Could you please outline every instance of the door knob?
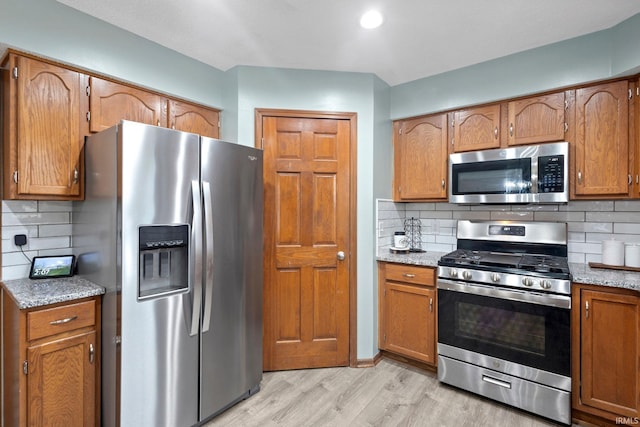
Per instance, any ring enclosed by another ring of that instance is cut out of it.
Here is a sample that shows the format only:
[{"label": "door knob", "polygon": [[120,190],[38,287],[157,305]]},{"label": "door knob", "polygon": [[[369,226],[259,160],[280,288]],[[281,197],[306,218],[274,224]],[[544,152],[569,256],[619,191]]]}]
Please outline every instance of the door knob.
[{"label": "door knob", "polygon": [[343,251],[339,251],[337,254],[337,258],[340,262],[341,261],[345,259],[345,253]]}]

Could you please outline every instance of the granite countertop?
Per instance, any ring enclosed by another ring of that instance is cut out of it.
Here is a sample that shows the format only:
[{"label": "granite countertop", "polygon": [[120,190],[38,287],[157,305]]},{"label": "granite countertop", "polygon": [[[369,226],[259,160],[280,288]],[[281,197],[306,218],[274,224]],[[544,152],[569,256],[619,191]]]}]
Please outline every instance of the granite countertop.
[{"label": "granite countertop", "polygon": [[[571,263],[569,265],[573,282],[584,284],[589,284],[628,289],[640,291],[640,272],[596,268],[592,268],[585,264]],[[442,252],[432,252],[400,254],[395,254],[382,251],[377,256],[378,261],[433,267],[437,267],[437,263],[441,256],[446,254]]]},{"label": "granite countertop", "polygon": [[106,293],[104,288],[80,277],[75,276],[73,277],[50,279],[43,279],[33,280],[28,278],[3,281],[2,285],[12,297],[20,309],[32,308],[62,302],[100,295]]},{"label": "granite countertop", "polygon": [[586,264],[570,263],[569,267],[572,275],[573,282],[584,284],[590,284],[629,289],[633,290],[640,291],[640,272],[599,268],[593,268]]},{"label": "granite countertop", "polygon": [[381,261],[397,263],[433,267],[437,267],[437,262],[442,256],[446,254],[445,252],[435,252],[431,251],[410,253],[404,254],[394,254],[387,250],[386,252],[383,251],[377,255],[377,260]]}]

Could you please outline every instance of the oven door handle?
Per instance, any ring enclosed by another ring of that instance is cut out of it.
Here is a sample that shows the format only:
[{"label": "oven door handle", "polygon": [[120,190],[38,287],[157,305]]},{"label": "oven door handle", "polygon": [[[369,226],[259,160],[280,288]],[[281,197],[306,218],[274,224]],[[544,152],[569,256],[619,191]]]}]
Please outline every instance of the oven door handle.
[{"label": "oven door handle", "polygon": [[436,288],[445,290],[485,296],[506,299],[519,302],[530,303],[567,309],[571,309],[571,297],[562,295],[535,293],[537,292],[515,290],[500,288],[493,286],[453,281],[445,279],[438,279]]}]

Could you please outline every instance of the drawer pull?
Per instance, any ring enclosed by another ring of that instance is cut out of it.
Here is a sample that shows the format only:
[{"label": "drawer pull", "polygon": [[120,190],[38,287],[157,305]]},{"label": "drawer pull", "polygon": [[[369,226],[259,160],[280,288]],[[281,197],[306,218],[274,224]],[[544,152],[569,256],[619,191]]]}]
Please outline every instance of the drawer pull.
[{"label": "drawer pull", "polygon": [[482,381],[501,387],[509,389],[511,389],[511,383],[494,378],[486,375],[482,375]]},{"label": "drawer pull", "polygon": [[65,324],[77,319],[79,317],[76,315],[74,316],[63,319],[52,321],[51,320],[50,325],[54,325]]},{"label": "drawer pull", "polygon": [[404,272],[403,276],[409,278],[415,278],[415,274],[405,273]]},{"label": "drawer pull", "polygon": [[95,351],[94,347],[92,343],[90,343],[89,348],[89,360],[92,365],[94,362],[94,357]]}]

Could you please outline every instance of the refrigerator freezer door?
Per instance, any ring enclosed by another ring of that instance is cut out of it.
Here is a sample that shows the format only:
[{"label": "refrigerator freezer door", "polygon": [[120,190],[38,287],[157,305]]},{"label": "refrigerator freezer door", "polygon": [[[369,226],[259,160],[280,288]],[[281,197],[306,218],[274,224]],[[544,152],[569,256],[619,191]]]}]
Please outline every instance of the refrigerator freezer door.
[{"label": "refrigerator freezer door", "polygon": [[193,304],[193,291],[197,284],[193,282],[196,253],[195,242],[200,237],[192,234],[189,265],[190,286],[185,292],[141,300],[137,294],[139,247],[138,235],[140,226],[185,224],[197,232],[198,226],[193,227],[194,209],[193,182],[199,183],[199,136],[166,129],[124,121],[119,128],[119,146],[121,150],[121,177],[119,182],[122,280],[121,293],[121,365],[120,385],[121,426],[190,426],[197,423],[198,405],[198,334],[190,335],[192,317]]},{"label": "refrigerator freezer door", "polygon": [[[205,202],[205,223],[209,209],[213,242],[205,245],[205,264],[212,261],[211,269],[213,280],[205,284],[203,330],[201,340],[201,400],[200,421],[204,420],[218,413],[258,388],[262,375],[262,229],[263,218],[262,151],[253,148],[202,137],[201,172]],[[207,196],[208,186],[211,194],[209,202]]]}]

